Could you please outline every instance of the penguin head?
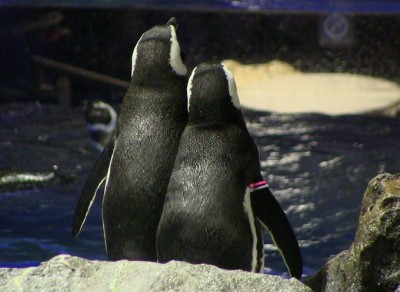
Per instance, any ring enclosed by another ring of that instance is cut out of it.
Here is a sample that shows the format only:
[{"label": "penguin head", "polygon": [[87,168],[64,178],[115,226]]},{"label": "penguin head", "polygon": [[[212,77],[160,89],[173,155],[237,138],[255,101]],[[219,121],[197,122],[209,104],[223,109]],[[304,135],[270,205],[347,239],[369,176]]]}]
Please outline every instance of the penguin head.
[{"label": "penguin head", "polygon": [[245,125],[241,112],[239,99],[237,93],[235,81],[232,74],[224,64],[206,64],[204,63],[194,68],[189,79],[187,90],[188,102],[189,122],[206,123],[216,123],[227,124],[232,123],[241,125]]},{"label": "penguin head", "polygon": [[111,132],[113,131],[116,125],[117,119],[117,115],[115,111],[112,106],[104,102],[100,101],[95,101],[89,103],[85,108],[84,114],[88,129],[92,131],[96,131]]},{"label": "penguin head", "polygon": [[135,46],[132,56],[132,68],[131,73],[132,79],[141,80],[157,81],[158,78],[174,75],[183,76],[187,75],[187,69],[184,63],[183,56],[176,32],[177,28],[177,20],[173,17],[164,25],[159,25],[150,29],[143,34]]}]

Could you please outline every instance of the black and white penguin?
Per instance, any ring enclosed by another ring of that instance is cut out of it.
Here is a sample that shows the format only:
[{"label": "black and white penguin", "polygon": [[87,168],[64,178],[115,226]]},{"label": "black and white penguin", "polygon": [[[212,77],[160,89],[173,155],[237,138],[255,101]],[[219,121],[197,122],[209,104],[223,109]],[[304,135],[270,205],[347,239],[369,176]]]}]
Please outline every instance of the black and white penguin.
[{"label": "black and white penguin", "polygon": [[194,69],[189,80],[187,89],[189,114],[188,123],[182,135],[166,196],[162,215],[157,232],[157,254],[159,262],[166,262],[172,260],[181,260],[193,263],[203,263],[212,264],[224,269],[239,269],[255,272],[263,272],[264,259],[262,233],[263,226],[269,231],[282,254],[291,276],[300,278],[302,274],[302,256],[296,237],[284,212],[268,188],[268,183],[261,177],[258,148],[249,133],[241,112],[234,79],[229,70],[222,64],[202,64]]},{"label": "black and white penguin", "polygon": [[77,236],[84,222],[97,190],[105,179],[105,191],[103,201],[103,223],[106,248],[109,259],[114,260],[122,259],[156,261],[155,237],[172,168],[181,134],[187,122],[186,76],[187,70],[182,58],[180,47],[176,33],[177,23],[175,18],[171,18],[166,25],[155,26],[143,34],[136,45],[132,57],[132,77],[130,86],[122,104],[116,132],[93,167],[82,192],[75,213],[72,232],[74,237]]},{"label": "black and white penguin", "polygon": [[88,103],[85,107],[84,114],[91,141],[93,147],[100,152],[102,152],[107,144],[114,133],[117,121],[117,114],[114,108],[109,104],[102,101],[94,101]]}]

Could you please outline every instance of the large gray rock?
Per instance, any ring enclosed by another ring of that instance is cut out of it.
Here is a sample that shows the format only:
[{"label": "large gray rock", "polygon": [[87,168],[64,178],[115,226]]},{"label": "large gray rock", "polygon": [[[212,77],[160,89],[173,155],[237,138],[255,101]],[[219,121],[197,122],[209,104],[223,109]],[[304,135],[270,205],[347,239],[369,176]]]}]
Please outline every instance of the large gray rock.
[{"label": "large gray rock", "polygon": [[289,280],[276,276],[258,274],[240,271],[226,271],[210,265],[194,265],[186,263],[173,261],[166,264],[161,264],[146,262],[120,261],[116,262],[92,261],[67,255],[60,255],[47,262],[42,263],[39,267],[35,267],[20,269],[0,269],[0,291],[117,291],[252,291],[312,291],[294,278]]},{"label": "large gray rock", "polygon": [[315,291],[400,291],[400,174],[393,175],[387,174],[382,174],[371,180],[364,195],[359,221],[359,225],[354,242],[349,249],[341,253],[328,262],[325,266],[309,279],[305,283]]}]

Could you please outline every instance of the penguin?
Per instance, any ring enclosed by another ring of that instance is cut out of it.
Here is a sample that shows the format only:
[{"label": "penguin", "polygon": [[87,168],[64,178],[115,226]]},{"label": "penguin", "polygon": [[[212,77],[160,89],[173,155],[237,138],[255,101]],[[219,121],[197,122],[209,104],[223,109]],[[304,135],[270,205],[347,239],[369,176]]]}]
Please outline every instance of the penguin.
[{"label": "penguin", "polygon": [[102,152],[112,136],[114,132],[116,126],[117,118],[117,114],[113,107],[109,104],[102,101],[94,101],[85,106],[84,114],[92,145],[97,151]]},{"label": "penguin", "polygon": [[111,139],[94,165],[87,179],[77,205],[73,221],[72,234],[75,238],[81,229],[99,187],[105,180],[105,188],[102,207],[103,228],[107,255],[110,260],[126,259],[131,260],[156,261],[156,232],[160,217],[181,134],[187,122],[187,100],[186,96],[187,72],[176,32],[177,22],[176,18],[171,18],[166,25],[158,25],[145,32],[136,44],[132,56],[131,82],[122,104],[115,135]]},{"label": "penguin", "polygon": [[264,263],[262,228],[268,229],[281,253],[291,276],[300,278],[302,274],[302,256],[297,240],[287,217],[270,190],[268,184],[261,175],[258,148],[249,133],[242,115],[234,79],[230,71],[222,64],[201,64],[194,69],[189,79],[187,90],[189,115],[187,125],[182,134],[174,166],[167,191],[162,214],[157,231],[157,255],[159,262],[164,263],[173,260],[210,264],[226,269],[240,269],[253,272],[264,272]]}]

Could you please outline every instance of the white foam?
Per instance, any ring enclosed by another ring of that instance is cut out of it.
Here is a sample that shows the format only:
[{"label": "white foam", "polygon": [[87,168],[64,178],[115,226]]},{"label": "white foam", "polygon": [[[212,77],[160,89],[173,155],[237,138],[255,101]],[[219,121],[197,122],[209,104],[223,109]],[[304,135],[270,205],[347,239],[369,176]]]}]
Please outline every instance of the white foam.
[{"label": "white foam", "polygon": [[49,180],[55,177],[55,175],[52,171],[51,173],[42,175],[38,174],[37,175],[35,174],[23,173],[15,175],[7,175],[0,178],[0,182],[3,183],[17,183],[23,181],[42,182]]},{"label": "white foam", "polygon": [[104,146],[101,144],[97,142],[91,141],[91,144],[97,151],[102,152],[104,150]]},{"label": "white foam", "polygon": [[171,37],[170,39],[171,43],[170,56],[170,64],[174,72],[178,74],[178,75],[185,76],[187,73],[187,69],[181,57],[181,52],[176,33],[174,25],[170,25],[171,31]]},{"label": "white foam", "polygon": [[229,92],[233,105],[238,109],[240,109],[240,103],[237,92],[236,84],[233,75],[229,69],[222,63],[223,64],[221,64],[225,73],[226,77],[228,81]]},{"label": "white foam", "polygon": [[187,92],[187,100],[188,98],[187,102],[188,112],[190,111],[190,100],[192,92],[191,92],[193,84],[192,85],[194,74],[195,76],[195,72],[197,68],[198,67],[195,67],[192,72],[190,77],[188,81]]}]

